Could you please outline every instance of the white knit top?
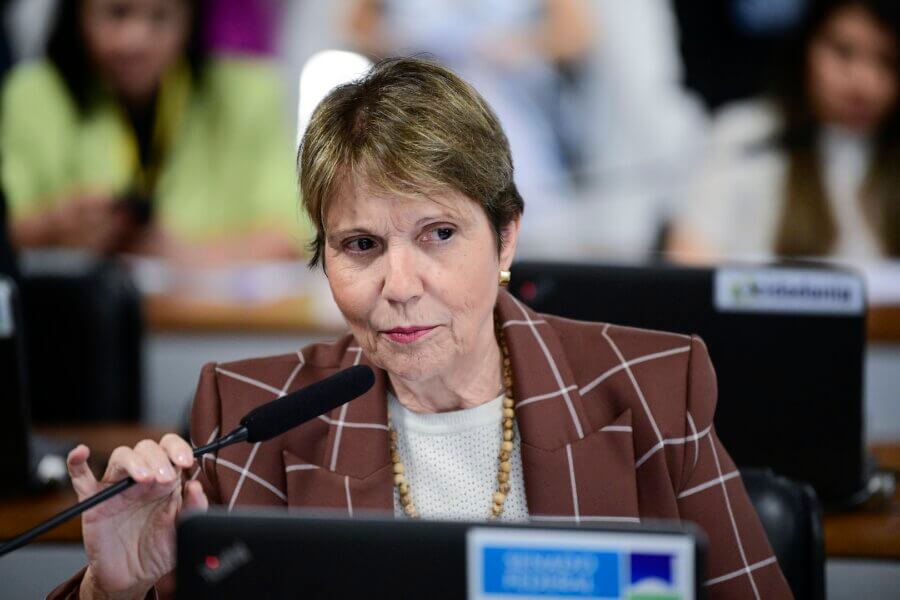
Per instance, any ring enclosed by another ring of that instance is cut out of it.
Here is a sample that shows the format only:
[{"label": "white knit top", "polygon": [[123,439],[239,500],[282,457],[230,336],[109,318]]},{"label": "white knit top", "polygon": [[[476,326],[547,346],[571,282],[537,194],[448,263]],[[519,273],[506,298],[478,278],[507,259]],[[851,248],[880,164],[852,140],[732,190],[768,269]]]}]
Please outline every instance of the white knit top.
[{"label": "white knit top", "polygon": [[[479,407],[449,412],[425,414],[413,412],[404,407],[393,394],[388,393],[392,426],[398,435],[397,445],[414,504],[422,518],[446,520],[487,520],[491,514],[492,495],[496,491],[502,428],[503,395]],[[518,429],[515,426],[514,447],[511,459],[510,487],[500,520],[528,520]],[[396,488],[394,488],[394,512],[397,517],[404,516]]]}]

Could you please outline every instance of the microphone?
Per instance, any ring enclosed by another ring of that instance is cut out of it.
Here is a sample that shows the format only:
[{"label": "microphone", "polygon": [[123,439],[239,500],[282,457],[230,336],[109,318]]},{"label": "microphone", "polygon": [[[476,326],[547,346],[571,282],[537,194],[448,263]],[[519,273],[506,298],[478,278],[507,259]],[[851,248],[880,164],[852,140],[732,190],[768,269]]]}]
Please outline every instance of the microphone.
[{"label": "microphone", "polygon": [[[364,365],[356,365],[254,409],[242,418],[240,426],[224,436],[193,451],[193,457],[198,458],[208,453],[239,442],[245,441],[253,443],[267,441],[301,424],[316,418],[364,394],[374,385],[375,377],[371,368]],[[13,539],[0,548],[0,557],[24,545],[53,528],[129,488],[136,483],[130,476],[78,503]]]}]

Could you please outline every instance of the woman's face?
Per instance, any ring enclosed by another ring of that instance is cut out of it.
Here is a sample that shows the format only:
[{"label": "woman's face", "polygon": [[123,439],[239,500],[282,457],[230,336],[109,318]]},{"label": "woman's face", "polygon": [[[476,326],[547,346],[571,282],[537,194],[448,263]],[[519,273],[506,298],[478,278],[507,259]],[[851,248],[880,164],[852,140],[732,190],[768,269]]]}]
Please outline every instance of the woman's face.
[{"label": "woman's face", "polygon": [[898,40],[862,7],[850,5],[836,11],[826,22],[810,44],[808,56],[808,86],[814,110],[821,121],[867,132],[875,129],[894,108],[898,93],[897,69],[898,51]]},{"label": "woman's face", "polygon": [[518,234],[518,220],[506,228],[504,249],[498,257],[495,233],[480,205],[459,192],[448,192],[429,197],[393,195],[347,181],[333,199],[325,216],[326,240],[324,253],[325,265],[333,297],[366,355],[379,367],[406,381],[421,381],[453,372],[455,367],[494,339],[493,310],[498,292],[498,270],[511,265]]},{"label": "woman's face", "polygon": [[132,102],[146,100],[155,92],[163,76],[183,52],[190,29],[190,8],[185,0],[85,0],[82,15],[82,28],[88,51],[94,65],[116,92]]}]

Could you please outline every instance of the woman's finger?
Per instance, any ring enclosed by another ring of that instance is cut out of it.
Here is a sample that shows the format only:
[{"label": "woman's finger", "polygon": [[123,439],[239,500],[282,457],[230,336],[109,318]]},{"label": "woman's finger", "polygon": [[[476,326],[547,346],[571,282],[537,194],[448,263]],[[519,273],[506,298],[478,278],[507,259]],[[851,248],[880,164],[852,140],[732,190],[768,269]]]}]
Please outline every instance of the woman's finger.
[{"label": "woman's finger", "polygon": [[159,445],[166,453],[169,459],[173,464],[182,469],[190,468],[194,464],[193,450],[189,444],[182,438],[175,434],[170,433],[163,436],[160,441]]},{"label": "woman's finger", "polygon": [[91,452],[87,446],[81,444],[68,453],[66,464],[71,481],[79,501],[80,501],[96,493],[97,489],[97,481],[87,462]]},{"label": "woman's finger", "polygon": [[119,446],[112,453],[105,473],[103,477],[104,482],[114,483],[122,479],[127,476],[129,476],[139,483],[145,483],[154,481],[155,477],[150,467],[143,459],[143,458],[130,448],[125,446]]},{"label": "woman's finger", "polygon": [[164,484],[169,484],[176,480],[178,473],[171,463],[167,454],[157,443],[151,440],[143,440],[135,446],[134,451],[148,466],[151,470],[157,482]]},{"label": "woman's finger", "polygon": [[184,487],[183,500],[183,510],[197,510],[204,511],[208,508],[209,504],[201,483],[197,480],[187,481]]}]

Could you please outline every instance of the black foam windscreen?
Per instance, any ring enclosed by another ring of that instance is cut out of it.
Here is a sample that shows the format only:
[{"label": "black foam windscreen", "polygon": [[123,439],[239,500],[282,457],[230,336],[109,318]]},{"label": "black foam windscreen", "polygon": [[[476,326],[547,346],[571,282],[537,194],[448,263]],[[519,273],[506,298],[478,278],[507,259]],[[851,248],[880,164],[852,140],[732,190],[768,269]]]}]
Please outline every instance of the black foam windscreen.
[{"label": "black foam windscreen", "polygon": [[356,365],[257,408],[248,413],[241,421],[241,425],[247,428],[247,441],[251,443],[268,440],[321,415],[364,394],[374,385],[375,377],[371,368],[364,365]]}]

